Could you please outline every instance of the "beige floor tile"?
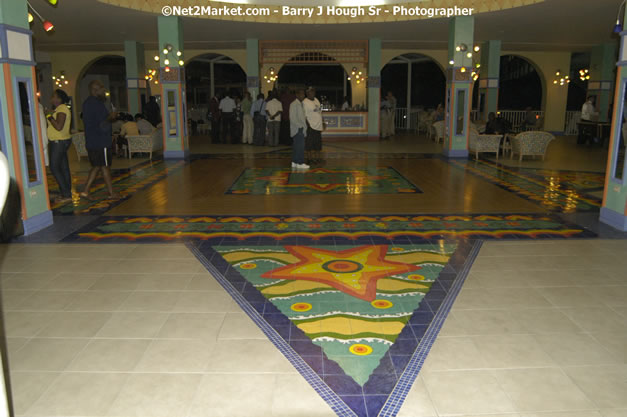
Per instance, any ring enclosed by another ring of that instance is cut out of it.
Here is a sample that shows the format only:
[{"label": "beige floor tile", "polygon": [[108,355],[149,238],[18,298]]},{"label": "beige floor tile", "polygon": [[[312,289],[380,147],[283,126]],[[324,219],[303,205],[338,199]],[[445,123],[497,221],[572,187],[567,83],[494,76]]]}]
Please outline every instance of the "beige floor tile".
[{"label": "beige floor tile", "polygon": [[481,414],[511,412],[515,411],[512,402],[501,388],[495,377],[488,371],[444,371],[442,372],[425,372],[422,376],[427,390],[438,415],[457,414]]},{"label": "beige floor tile", "polygon": [[127,253],[125,257],[131,259],[147,259],[154,260],[177,259],[190,259],[197,260],[191,251],[184,245],[170,244],[143,244],[137,246],[132,250]]},{"label": "beige floor tile", "polygon": [[105,274],[92,285],[89,289],[94,290],[121,291],[126,291],[135,290],[138,286],[142,279],[148,276],[147,274],[139,274],[121,273],[119,274]]},{"label": "beige floor tile", "polygon": [[[467,279],[470,278],[476,282],[478,288],[528,288],[529,284],[525,275],[517,271],[503,270],[505,271],[487,271],[471,273]],[[464,284],[464,288],[466,288],[466,281]]]},{"label": "beige floor tile", "polygon": [[533,369],[498,370],[493,373],[498,379],[503,389],[516,406],[516,411],[521,412],[544,411],[585,410],[595,409],[596,407],[562,370],[557,368],[539,368]]},{"label": "beige floor tile", "polygon": [[562,271],[562,273],[568,274],[569,278],[574,285],[588,287],[592,285],[620,285],[622,281],[612,276],[603,270],[594,268],[597,265],[593,264],[590,268],[585,268],[574,270]]},{"label": "beige floor tile", "polygon": [[438,337],[433,345],[426,359],[423,367],[424,371],[452,370],[473,369],[480,369],[485,367],[485,362],[470,337]]},{"label": "beige floor tile", "polygon": [[120,312],[113,314],[109,321],[108,320],[98,333],[96,337],[103,338],[153,338],[160,330],[168,317],[168,313],[144,312]]},{"label": "beige floor tile", "polygon": [[37,291],[33,290],[4,290],[4,288],[1,292],[2,302],[2,307],[3,311],[9,311],[14,310],[20,306],[26,299],[33,295]]},{"label": "beige floor tile", "polygon": [[68,371],[109,372],[129,372],[133,370],[145,352],[151,342],[150,340],[132,339],[92,339],[82,352],[80,352],[68,367]]},{"label": "beige floor tile", "polygon": [[48,325],[43,328],[37,335],[37,337],[93,337],[111,317],[111,313],[93,312],[64,312],[62,313],[51,313],[51,319]]},{"label": "beige floor tile", "polygon": [[52,290],[85,290],[91,287],[98,279],[102,277],[102,274],[68,273],[62,273],[46,283],[43,287],[43,289]]},{"label": "beige floor tile", "polygon": [[13,273],[9,275],[1,280],[3,290],[38,290],[46,287],[47,284],[55,278],[55,275],[44,273]]},{"label": "beige floor tile", "polygon": [[596,340],[607,350],[616,358],[623,363],[627,363],[627,334],[605,333],[592,333],[591,336]]},{"label": "beige floor tile", "polygon": [[174,306],[173,311],[176,312],[199,313],[241,312],[241,310],[226,291],[197,291],[193,292],[187,291],[181,294],[176,305]]},{"label": "beige floor tile", "polygon": [[[78,266],[84,261],[71,259],[27,259],[28,265],[24,268],[22,272],[33,273],[46,273],[54,275],[65,272],[74,272],[78,270]],[[99,272],[93,270],[90,272]]]},{"label": "beige floor tile", "polygon": [[616,286],[600,286],[589,288],[590,294],[594,297],[600,300],[607,305],[612,307],[617,306],[627,306],[627,285],[618,285]]},{"label": "beige floor tile", "polygon": [[188,284],[186,288],[187,290],[196,291],[194,290],[209,291],[220,291],[224,289],[216,280],[216,279],[208,273],[203,273],[195,274],[192,279]]},{"label": "beige floor tile", "polygon": [[[268,416],[272,415],[272,400],[276,385],[276,375],[262,375],[256,374],[228,375],[204,375],[187,417],[231,417]],[[238,401],[231,401],[237,396]],[[247,395],[241,395],[244,391]]]},{"label": "beige floor tile", "polygon": [[422,377],[419,376],[415,381],[410,390],[398,414],[398,417],[437,417],[437,413],[433,405],[430,397],[425,387]]},{"label": "beige floor tile", "polygon": [[506,368],[535,367],[554,366],[555,363],[540,346],[534,338],[530,335],[513,335],[505,334],[499,335],[474,336],[472,339],[487,368]]},{"label": "beige floor tile", "polygon": [[197,374],[131,374],[107,413],[110,417],[169,417],[188,416],[187,412],[201,379],[201,375]]},{"label": "beige floor tile", "polygon": [[63,311],[70,303],[79,298],[83,291],[37,291],[31,296],[24,300],[15,310],[18,311]]},{"label": "beige floor tile", "polygon": [[574,322],[583,329],[591,333],[602,332],[607,332],[623,334],[627,334],[627,324],[622,316],[607,307],[600,307],[594,308],[590,307],[588,308],[565,308],[561,310]]},{"label": "beige floor tile", "polygon": [[[294,373],[295,369],[290,363],[272,343],[268,340],[218,340],[215,346],[213,354],[207,367],[207,372],[253,373]],[[254,356],[249,354],[249,352],[255,352]]]},{"label": "beige floor tile", "polygon": [[120,311],[143,311],[147,312],[151,311],[160,312],[170,312],[176,304],[181,293],[174,291],[135,291],[127,297],[118,309]]},{"label": "beige floor tile", "polygon": [[177,339],[173,340],[154,340],[138,363],[135,370],[139,372],[157,372],[161,373],[176,372],[199,373],[204,372],[212,354],[215,342],[204,341],[200,340]]},{"label": "beige floor tile", "polygon": [[455,316],[455,312],[450,312],[446,318],[444,323],[439,333],[439,336],[464,336],[468,334],[468,329],[461,324],[459,320]]},{"label": "beige floor tile", "polygon": [[118,395],[128,375],[116,373],[64,373],[57,380],[53,382],[44,394],[26,413],[34,415],[57,416],[100,416],[105,415],[112,402]]},{"label": "beige floor tile", "polygon": [[15,413],[22,416],[42,395],[59,375],[58,373],[48,372],[11,372],[11,392]]},{"label": "beige floor tile", "polygon": [[218,339],[267,339],[267,337],[246,313],[226,313],[226,315],[222,326],[218,334]]},{"label": "beige floor tile", "polygon": [[121,261],[111,268],[111,272],[124,273],[146,273],[150,274],[169,273],[198,273],[203,271],[204,267],[198,261],[192,260],[170,260],[166,261],[162,260],[142,259],[126,259]]},{"label": "beige floor tile", "polygon": [[454,316],[461,327],[465,329],[468,335],[505,334],[528,333],[524,325],[520,323],[516,316],[513,312],[506,310],[496,310],[458,310],[453,312]]},{"label": "beige floor tile", "polygon": [[623,410],[617,409],[610,409],[608,410],[601,410],[600,413],[603,417],[627,417],[627,409],[621,409]]},{"label": "beige floor tile", "polygon": [[595,340],[588,334],[567,333],[553,334],[534,335],[541,347],[552,357],[555,362],[561,366],[594,365],[621,363],[618,359],[604,348],[600,343]]},{"label": "beige floor tile", "polygon": [[117,245],[106,244],[108,245],[94,244],[91,245],[82,245],[87,252],[87,257],[94,259],[115,259],[117,260],[123,258],[133,251],[133,250],[140,245],[127,244]]},{"label": "beige floor tile", "polygon": [[627,369],[627,365],[614,365],[610,366],[595,366],[573,367],[565,368],[565,371],[581,390],[583,390],[592,401],[600,408],[627,408]]},{"label": "beige floor tile", "polygon": [[567,412],[560,412],[538,413],[523,413],[520,417],[603,417],[598,411],[569,411]]},{"label": "beige floor tile", "polygon": [[4,320],[5,332],[8,337],[27,337],[29,338],[34,336],[49,323],[52,317],[49,313],[37,312],[6,312],[4,315]]},{"label": "beige floor tile", "polygon": [[157,337],[167,339],[171,338],[198,339],[213,341],[217,340],[217,337],[225,317],[225,313],[172,313],[161,329]]},{"label": "beige floor tile", "polygon": [[[301,375],[295,374],[281,374],[276,376],[276,388],[274,392],[272,403],[272,417],[334,417],[336,415],[330,407],[310,385],[306,381]],[[298,398],[298,401],[294,401],[293,398]]]},{"label": "beige floor tile", "polygon": [[542,334],[543,333],[571,333],[582,332],[581,328],[560,310],[554,309],[528,309],[516,311],[516,319],[525,330],[526,333]]},{"label": "beige floor tile", "polygon": [[28,260],[15,258],[11,259],[4,258],[0,264],[0,274],[12,273],[19,272],[24,272],[30,263]]},{"label": "beige floor tile", "polygon": [[6,340],[7,353],[9,356],[16,352],[20,349],[28,342],[30,338],[20,337],[7,337]]},{"label": "beige floor tile", "polygon": [[14,371],[62,371],[87,344],[87,339],[49,339],[33,338],[11,357],[11,361],[9,364],[10,369]]},{"label": "beige floor tile", "polygon": [[193,274],[157,274],[153,275],[149,275],[143,278],[137,286],[137,290],[151,291],[162,291],[185,290],[195,275]]},{"label": "beige floor tile", "polygon": [[65,311],[89,311],[110,312],[117,311],[120,305],[130,296],[131,292],[129,291],[85,291],[79,298],[75,300],[66,307]]},{"label": "beige floor tile", "polygon": [[505,308],[509,309],[528,308],[542,308],[551,306],[549,302],[542,296],[542,292],[533,288],[490,288],[485,290],[490,302],[482,308]]},{"label": "beige floor tile", "polygon": [[597,306],[601,303],[600,299],[591,293],[590,288],[576,287],[557,287],[555,288],[543,288],[541,291],[542,295],[554,306],[559,307],[574,307]]}]

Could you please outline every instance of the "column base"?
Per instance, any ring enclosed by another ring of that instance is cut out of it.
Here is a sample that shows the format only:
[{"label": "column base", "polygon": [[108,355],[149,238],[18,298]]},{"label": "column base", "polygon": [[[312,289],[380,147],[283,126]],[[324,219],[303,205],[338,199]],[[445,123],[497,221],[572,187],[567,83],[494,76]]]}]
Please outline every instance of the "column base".
[{"label": "column base", "polygon": [[183,151],[164,151],[163,153],[164,159],[185,159],[189,157],[189,150],[185,150]]},{"label": "column base", "polygon": [[620,231],[627,231],[627,216],[625,215],[605,207],[602,207],[600,211],[600,216],[599,220],[604,223]]},{"label": "column base", "polygon": [[51,209],[44,212],[34,216],[27,219],[22,220],[24,232],[24,235],[30,235],[35,233],[53,224],[53,217]]},{"label": "column base", "polygon": [[464,158],[468,159],[469,153],[467,149],[447,149],[446,147],[443,151],[443,155],[448,158]]}]

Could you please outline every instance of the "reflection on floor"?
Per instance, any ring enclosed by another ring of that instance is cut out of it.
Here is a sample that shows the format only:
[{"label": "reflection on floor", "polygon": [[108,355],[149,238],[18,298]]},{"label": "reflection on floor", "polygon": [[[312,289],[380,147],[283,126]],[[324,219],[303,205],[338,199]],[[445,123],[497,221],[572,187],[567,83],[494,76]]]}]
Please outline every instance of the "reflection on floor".
[{"label": "reflection on floor", "polygon": [[[0,246],[0,280],[14,401],[18,416],[289,416],[395,416],[625,417],[627,384],[626,241],[590,239],[597,235],[576,223],[596,217],[604,166],[596,150],[586,159],[586,149],[570,149],[570,137],[551,144],[547,161],[452,161],[439,157],[441,145],[408,135],[389,142],[325,144],[326,163],[322,170],[296,176],[290,189],[289,149],[192,142],[201,153],[184,162],[119,162],[115,186],[126,197],[112,203],[105,198],[88,206],[55,208],[59,229],[41,232],[42,240],[64,243]],[[260,175],[274,177],[276,172],[288,172],[288,185],[272,183],[256,184]],[[370,192],[349,193],[362,177],[382,176],[369,184],[358,183]],[[418,186],[422,192],[399,192],[399,188]],[[583,161],[579,171],[572,171],[571,160]],[[87,167],[81,162],[76,177],[80,180]]]}]

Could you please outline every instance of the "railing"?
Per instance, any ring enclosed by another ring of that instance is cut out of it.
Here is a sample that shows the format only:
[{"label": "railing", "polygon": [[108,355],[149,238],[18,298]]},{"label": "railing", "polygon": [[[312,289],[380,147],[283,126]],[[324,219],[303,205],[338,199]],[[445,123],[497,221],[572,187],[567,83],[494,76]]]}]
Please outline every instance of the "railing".
[{"label": "railing", "polygon": [[577,123],[580,121],[581,115],[581,111],[567,111],[566,113],[564,133],[566,135],[578,135],[578,127]]},{"label": "railing", "polygon": [[394,124],[396,129],[407,129],[407,109],[398,107],[396,108]]},{"label": "railing", "polygon": [[[516,132],[521,131],[521,126],[525,120],[527,116],[527,111],[523,110],[501,110],[497,112],[499,116],[510,122],[512,125],[512,130]],[[537,119],[544,117],[544,112],[542,111],[533,110],[532,113]]]}]

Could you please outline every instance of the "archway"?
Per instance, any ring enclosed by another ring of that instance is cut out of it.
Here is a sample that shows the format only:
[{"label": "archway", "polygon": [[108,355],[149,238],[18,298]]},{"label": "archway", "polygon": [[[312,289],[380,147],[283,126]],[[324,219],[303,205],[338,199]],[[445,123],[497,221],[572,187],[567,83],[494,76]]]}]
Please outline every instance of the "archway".
[{"label": "archway", "polygon": [[104,85],[112,105],[119,111],[128,111],[126,69],[125,58],[117,55],[106,55],[95,59],[85,66],[79,75],[76,87],[76,101],[82,105],[83,101],[89,96],[88,85],[93,80],[100,80]]},{"label": "archway", "polygon": [[246,74],[237,62],[225,55],[214,53],[206,53],[188,60],[185,67],[186,74],[186,91],[188,108],[206,108],[211,98],[217,94],[222,94],[228,91],[234,91],[240,96],[246,88]]},{"label": "archway", "polygon": [[446,89],[446,76],[440,65],[431,57],[418,53],[407,53],[398,56],[386,63],[381,72],[381,90],[384,95],[390,90],[397,99],[397,111],[396,124],[398,128],[412,128],[416,127],[418,113],[423,110],[428,111],[436,108],[438,104],[444,104]]},{"label": "archway", "polygon": [[532,62],[523,57],[512,55],[503,55],[500,59],[499,94],[498,108],[501,110],[524,110],[529,107],[534,110],[538,111],[542,110],[543,99],[544,95],[544,87],[541,75]]},{"label": "archway", "polygon": [[[284,88],[293,89],[297,87],[301,87],[312,86],[316,88],[317,96],[324,105],[333,108],[339,108],[343,105],[344,97],[349,97],[349,102],[354,105],[362,103],[352,103],[352,87],[347,75],[345,68],[331,56],[317,52],[314,57],[311,53],[301,54],[292,58],[278,69],[278,79],[275,87],[280,89]],[[261,74],[262,77],[267,74]]]}]

